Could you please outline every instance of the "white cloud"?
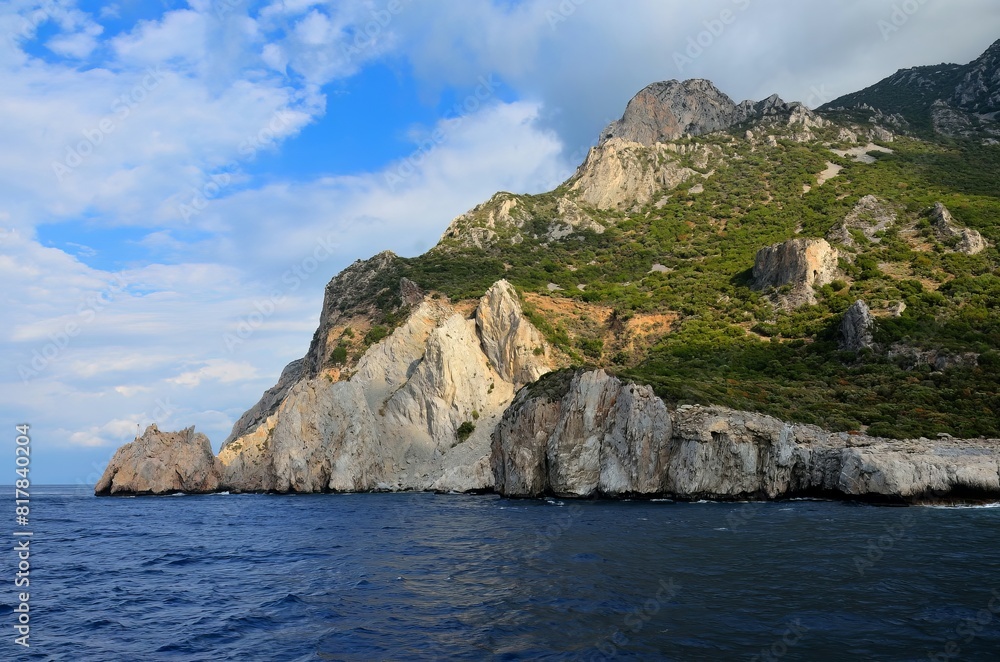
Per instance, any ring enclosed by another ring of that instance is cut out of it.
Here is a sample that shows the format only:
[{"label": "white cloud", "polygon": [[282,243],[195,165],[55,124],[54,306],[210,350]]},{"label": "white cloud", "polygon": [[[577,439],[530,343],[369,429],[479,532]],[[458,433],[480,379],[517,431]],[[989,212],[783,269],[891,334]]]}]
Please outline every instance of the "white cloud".
[{"label": "white cloud", "polygon": [[111,45],[120,59],[147,65],[163,64],[171,60],[184,62],[187,66],[194,65],[204,60],[209,45],[206,39],[209,15],[189,10],[178,10],[167,13],[160,21],[144,21],[134,30],[112,40]]},{"label": "white cloud", "polygon": [[63,56],[81,59],[91,54],[98,44],[98,36],[103,32],[103,28],[99,25],[91,23],[78,32],[68,34],[64,34],[52,39],[46,44],[49,49],[55,53]]},{"label": "white cloud", "polygon": [[204,365],[196,370],[187,371],[175,377],[167,379],[167,382],[187,387],[196,387],[206,380],[211,380],[223,383],[227,383],[252,379],[257,376],[257,370],[247,362],[235,362],[219,359],[204,361]]},{"label": "white cloud", "polygon": [[123,385],[114,387],[114,391],[128,398],[134,397],[136,395],[150,392],[152,388],[148,386],[134,385]]},{"label": "white cloud", "polygon": [[100,447],[112,445],[116,441],[122,439],[131,439],[140,428],[142,420],[138,415],[133,417],[114,419],[100,426],[92,426],[86,429],[71,433],[69,437],[70,444],[74,446],[93,447]]}]

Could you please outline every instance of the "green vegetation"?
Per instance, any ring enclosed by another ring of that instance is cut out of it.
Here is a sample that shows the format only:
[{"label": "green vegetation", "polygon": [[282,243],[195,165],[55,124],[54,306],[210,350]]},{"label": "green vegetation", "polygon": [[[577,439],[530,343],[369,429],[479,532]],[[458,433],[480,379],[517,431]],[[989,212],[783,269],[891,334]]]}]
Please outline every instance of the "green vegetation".
[{"label": "green vegetation", "polygon": [[[606,328],[580,322],[585,333],[522,299],[525,314],[569,364],[599,366],[648,384],[672,402],[718,404],[769,413],[790,420],[893,437],[926,436],[940,431],[963,436],[1000,436],[1000,259],[1000,147],[953,139],[930,141],[899,137],[871,165],[835,156],[823,142],[840,148],[837,125],[815,130],[816,140],[804,143],[779,137],[778,147],[753,149],[739,134],[706,136],[677,142],[712,145],[725,155],[710,164],[702,193],[692,194],[687,184],[670,192],[670,198],[629,211],[597,210],[575,201],[604,232],[579,228],[566,238],[550,239],[550,225],[560,222],[558,198],[576,195],[565,186],[544,195],[518,195],[514,224],[493,226],[494,238],[472,248],[451,237],[423,256],[405,260],[383,280],[391,284],[404,275],[423,287],[457,300],[478,297],[498,278],[508,278],[520,292],[614,309]],[[897,212],[897,222],[871,241],[857,231],[853,247],[839,246],[843,276],[816,291],[816,303],[789,312],[749,286],[754,257],[759,248],[795,237],[823,237],[847,215],[862,196],[875,195]],[[844,311],[857,299],[864,299],[878,316],[876,339],[882,350],[858,355],[837,350],[837,327]],[[926,214],[936,201],[946,204],[959,224],[978,230],[992,245],[974,257],[954,252],[954,242],[941,242]],[[622,336],[631,316],[666,314],[678,320],[639,352],[605,340]],[[957,364],[938,371],[927,363],[888,354],[893,346],[951,355],[978,354],[978,367]],[[365,336],[365,344],[376,342],[403,318],[394,312]],[[842,167],[840,174],[818,186],[815,178],[831,161]],[[559,374],[531,388],[562,387]],[[471,226],[486,222],[473,214]],[[550,282],[563,289],[549,293]]]},{"label": "green vegetation", "polygon": [[456,435],[459,442],[463,442],[475,431],[475,424],[470,421],[464,421],[456,431]]},{"label": "green vegetation", "polygon": [[641,366],[624,374],[627,378],[652,385],[660,396],[679,404],[715,404],[765,413],[787,420],[815,424],[834,431],[866,431],[871,434],[898,438],[930,436],[939,431],[965,437],[997,436],[997,413],[1000,409],[1000,353],[992,351],[981,356],[979,368],[936,371],[926,364],[907,369],[904,363],[870,355],[863,357],[837,351],[835,341],[758,342],[750,339],[692,338],[682,331],[656,348]]},{"label": "green vegetation", "polygon": [[365,345],[375,344],[384,338],[389,334],[389,330],[386,326],[378,325],[373,325],[366,334],[363,341]]},{"label": "green vegetation", "polygon": [[334,364],[338,365],[343,364],[347,361],[348,353],[348,348],[341,344],[333,349],[330,356],[330,361]]}]

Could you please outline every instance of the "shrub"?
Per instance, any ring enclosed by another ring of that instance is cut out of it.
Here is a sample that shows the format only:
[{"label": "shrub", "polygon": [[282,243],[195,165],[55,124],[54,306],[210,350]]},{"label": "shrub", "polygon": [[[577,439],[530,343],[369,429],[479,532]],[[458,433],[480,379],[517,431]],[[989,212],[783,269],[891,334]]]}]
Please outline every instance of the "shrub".
[{"label": "shrub", "polygon": [[388,334],[388,330],[386,327],[374,324],[366,334],[364,338],[364,344],[369,345],[374,344],[385,338]]},{"label": "shrub", "polygon": [[345,363],[348,355],[347,347],[343,345],[337,345],[331,353],[330,357],[331,363],[339,365]]},{"label": "shrub", "polygon": [[475,424],[470,421],[464,421],[456,431],[456,436],[460,442],[465,442],[475,429]]}]

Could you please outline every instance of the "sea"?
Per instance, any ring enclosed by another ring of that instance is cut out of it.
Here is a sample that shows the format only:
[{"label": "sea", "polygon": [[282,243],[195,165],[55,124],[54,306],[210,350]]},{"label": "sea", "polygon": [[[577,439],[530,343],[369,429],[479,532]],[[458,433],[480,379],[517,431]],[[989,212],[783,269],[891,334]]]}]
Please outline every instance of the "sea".
[{"label": "sea", "polygon": [[[0,659],[74,661],[251,660],[1000,660],[1000,507],[887,507],[809,500],[762,503],[685,503],[666,501],[509,500],[492,495],[429,494],[285,495],[230,494],[96,499],[85,486],[33,488],[28,526],[10,529],[30,532],[30,588],[15,588],[16,537],[7,546]],[[21,591],[29,592],[29,648],[15,643]]]}]

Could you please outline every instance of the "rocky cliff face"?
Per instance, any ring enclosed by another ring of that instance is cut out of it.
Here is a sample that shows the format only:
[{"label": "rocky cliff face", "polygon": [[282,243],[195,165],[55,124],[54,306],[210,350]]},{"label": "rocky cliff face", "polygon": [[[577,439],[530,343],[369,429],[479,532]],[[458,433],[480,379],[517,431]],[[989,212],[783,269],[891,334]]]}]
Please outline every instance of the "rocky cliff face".
[{"label": "rocky cliff face", "polygon": [[154,425],[150,425],[140,437],[118,449],[95,487],[95,495],[123,495],[140,494],[161,495],[181,492],[188,493],[208,493],[220,489],[221,465],[214,455],[208,438],[194,431],[193,427],[177,432],[162,432]]},{"label": "rocky cliff face", "polygon": [[307,376],[289,388],[283,400],[258,425],[228,442],[220,453],[225,488],[236,491],[318,492],[393,489],[483,490],[492,487],[492,474],[486,469],[490,432],[517,388],[550,370],[549,350],[542,336],[522,314],[516,291],[505,281],[499,281],[481,298],[471,317],[445,302],[427,296],[391,335],[370,347],[358,362],[354,373],[335,382],[326,374]]},{"label": "rocky cliff face", "polygon": [[493,433],[491,461],[498,494],[530,498],[546,494],[571,497],[639,495],[697,499],[777,498],[804,495],[910,501],[954,497],[995,497],[1000,494],[1000,440],[956,440],[952,439],[893,441],[860,435],[832,434],[811,426],[788,424],[767,416],[715,407],[683,406],[671,413],[649,388],[625,383],[602,372],[555,373],[519,393]]},{"label": "rocky cliff face", "polygon": [[664,403],[646,386],[627,385],[601,371],[575,373],[564,371],[520,391],[493,433],[491,463],[498,493],[511,496],[537,496],[548,493],[578,497],[660,493],[666,490],[664,481],[671,421]]},{"label": "rocky cliff face", "polygon": [[960,227],[956,222],[947,207],[938,201],[929,213],[936,236],[942,241],[953,246],[954,250],[969,255],[974,255],[983,251],[987,246],[986,242],[978,231],[968,228]]},{"label": "rocky cliff face", "polygon": [[843,350],[857,352],[874,346],[873,332],[875,322],[866,303],[862,300],[858,300],[848,308],[843,317],[839,329],[839,347]]},{"label": "rocky cliff face", "polygon": [[681,165],[677,156],[677,146],[661,144],[646,147],[637,142],[630,142],[620,138],[612,138],[591,149],[585,162],[578,170],[570,186],[572,191],[578,192],[582,201],[599,209],[614,209],[646,204],[663,191],[672,189],[698,174],[695,170]]},{"label": "rocky cliff face", "polygon": [[771,288],[776,289],[775,298],[782,305],[792,308],[815,302],[813,287],[830,283],[837,276],[838,254],[824,239],[794,239],[760,249],[756,256],[752,272],[753,286],[759,289],[765,290]]},{"label": "rocky cliff face", "polygon": [[700,135],[728,129],[736,125],[752,120],[779,120],[789,123],[803,124],[803,128],[822,125],[821,119],[799,103],[785,103],[776,94],[759,102],[747,101],[737,104],[708,80],[692,79],[681,82],[676,80],[653,83],[636,94],[628,103],[622,118],[610,124],[603,132],[601,138],[602,143],[615,139],[647,146],[673,141],[686,135]]}]

